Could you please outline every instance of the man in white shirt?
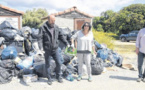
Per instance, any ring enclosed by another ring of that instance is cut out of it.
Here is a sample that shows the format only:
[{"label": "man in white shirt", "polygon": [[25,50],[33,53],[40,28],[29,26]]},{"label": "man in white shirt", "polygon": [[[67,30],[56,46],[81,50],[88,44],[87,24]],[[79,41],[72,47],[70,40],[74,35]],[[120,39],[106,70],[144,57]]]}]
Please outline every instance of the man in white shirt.
[{"label": "man in white shirt", "polygon": [[138,56],[138,68],[139,76],[138,74],[139,79],[138,77],[137,82],[140,82],[142,80],[144,83],[145,81],[145,69],[143,73],[143,68],[142,67],[144,62],[145,52],[145,28],[144,28],[140,30],[137,36],[136,43],[136,53]]}]

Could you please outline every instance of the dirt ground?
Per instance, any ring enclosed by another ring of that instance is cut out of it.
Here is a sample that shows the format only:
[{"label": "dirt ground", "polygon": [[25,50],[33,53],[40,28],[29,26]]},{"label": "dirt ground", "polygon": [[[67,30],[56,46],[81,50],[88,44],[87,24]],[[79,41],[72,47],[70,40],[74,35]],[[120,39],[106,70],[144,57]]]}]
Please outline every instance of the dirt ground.
[{"label": "dirt ground", "polygon": [[[135,42],[125,42],[115,41],[115,48],[114,50],[123,56],[124,59],[123,64],[130,64],[133,68],[134,66],[134,70],[129,70],[128,68],[124,69],[123,68],[113,67],[112,69],[108,70],[106,68],[106,72],[105,72],[100,75],[94,76],[92,77],[93,81],[91,82],[89,82],[85,79],[87,79],[87,76],[85,76],[84,75],[83,80],[79,81],[75,80],[71,82],[66,80],[61,84],[56,81],[55,80],[51,86],[46,83],[47,81],[48,80],[44,78],[40,78],[39,81],[31,83],[28,84],[30,85],[27,85],[23,82],[20,80],[16,78],[13,78],[12,82],[8,83],[9,84],[4,84],[0,85],[0,90],[145,90],[145,83],[141,82],[140,83],[136,82],[137,76],[138,76],[137,67],[137,56],[134,51],[135,49]],[[119,49],[122,48],[124,49]]]}]

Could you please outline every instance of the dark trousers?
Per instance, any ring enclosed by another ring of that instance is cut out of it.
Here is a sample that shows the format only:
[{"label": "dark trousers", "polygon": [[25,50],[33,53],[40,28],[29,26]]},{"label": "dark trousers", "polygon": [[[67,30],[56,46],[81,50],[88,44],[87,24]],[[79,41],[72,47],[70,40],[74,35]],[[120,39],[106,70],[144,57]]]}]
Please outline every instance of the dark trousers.
[{"label": "dark trousers", "polygon": [[145,78],[145,69],[143,73],[143,66],[145,54],[144,54],[140,52],[139,51],[138,58],[138,68],[139,76],[138,74],[139,78]]},{"label": "dark trousers", "polygon": [[61,76],[61,61],[59,55],[60,57],[58,49],[54,50],[51,50],[45,51],[45,62],[46,66],[45,64],[47,76],[48,79],[51,79],[51,72],[50,65],[51,55],[54,60],[55,60],[56,66],[56,76],[57,78]]}]

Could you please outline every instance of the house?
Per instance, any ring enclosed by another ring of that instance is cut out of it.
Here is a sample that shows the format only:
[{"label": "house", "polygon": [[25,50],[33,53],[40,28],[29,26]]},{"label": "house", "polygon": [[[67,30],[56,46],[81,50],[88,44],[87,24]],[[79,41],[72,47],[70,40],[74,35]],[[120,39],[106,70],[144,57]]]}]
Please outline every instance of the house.
[{"label": "house", "polygon": [[10,23],[14,28],[21,29],[22,25],[22,16],[24,13],[24,12],[13,9],[6,6],[0,4],[0,25],[3,21],[7,21],[10,22]]},{"label": "house", "polygon": [[[68,27],[71,31],[76,30],[81,30],[81,28],[84,22],[88,22],[92,23],[93,16],[90,15],[77,9],[78,8],[74,6],[74,7],[68,9],[57,13],[52,14],[50,15],[55,15],[56,19],[56,23],[55,21],[56,25],[58,25],[60,27]],[[44,18],[41,19],[43,20],[47,20],[48,17],[44,17]]]}]

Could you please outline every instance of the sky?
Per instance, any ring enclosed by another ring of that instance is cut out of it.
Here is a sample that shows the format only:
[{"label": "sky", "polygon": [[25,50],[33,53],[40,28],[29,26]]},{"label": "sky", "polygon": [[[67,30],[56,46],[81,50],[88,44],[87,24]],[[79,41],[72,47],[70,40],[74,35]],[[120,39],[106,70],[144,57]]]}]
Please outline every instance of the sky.
[{"label": "sky", "polygon": [[45,8],[48,12],[49,14],[54,13],[56,13],[60,11],[63,11],[74,6],[76,6],[79,10],[87,13],[94,16],[100,16],[101,13],[108,10],[112,10],[116,12],[120,10],[124,7],[128,6],[132,4],[136,4],[140,3],[141,4],[145,4],[145,0],[0,0],[0,4],[5,5],[3,6],[7,6],[11,8],[25,12],[27,10],[32,10],[34,8]]}]

